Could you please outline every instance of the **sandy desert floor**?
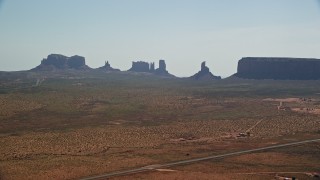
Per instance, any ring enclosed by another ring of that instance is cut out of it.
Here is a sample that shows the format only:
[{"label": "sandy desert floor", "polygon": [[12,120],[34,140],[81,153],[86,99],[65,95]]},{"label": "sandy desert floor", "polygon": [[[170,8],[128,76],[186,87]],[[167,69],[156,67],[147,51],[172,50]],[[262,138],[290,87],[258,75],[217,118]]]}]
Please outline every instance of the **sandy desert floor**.
[{"label": "sandy desert floor", "polygon": [[[127,80],[120,74],[113,77],[75,78],[56,77],[48,78],[38,87],[28,86],[28,82],[34,84],[33,79],[28,78],[12,83],[2,83],[0,98],[0,179],[76,179],[121,170],[194,158],[220,154],[315,138],[320,138],[320,114],[309,111],[301,111],[305,108],[320,109],[320,86],[314,86],[315,82],[267,81],[260,82],[245,80],[198,83],[178,80],[146,78],[138,76]],[[242,155],[169,168],[169,169],[113,178],[116,179],[272,179],[276,176],[294,176],[300,179],[308,179],[307,173],[320,172],[320,143],[311,144]],[[277,110],[280,102],[290,110]],[[303,85],[296,86],[297,82]]]}]

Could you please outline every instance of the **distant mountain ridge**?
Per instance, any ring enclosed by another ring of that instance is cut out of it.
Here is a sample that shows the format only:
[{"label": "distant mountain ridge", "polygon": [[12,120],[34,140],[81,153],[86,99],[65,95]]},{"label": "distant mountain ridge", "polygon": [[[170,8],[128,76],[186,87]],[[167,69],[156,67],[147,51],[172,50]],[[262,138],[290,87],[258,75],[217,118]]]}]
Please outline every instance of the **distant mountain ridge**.
[{"label": "distant mountain ridge", "polygon": [[[51,54],[42,60],[40,65],[30,70],[33,71],[47,71],[70,70],[94,70],[104,72],[116,72],[120,71],[120,69],[116,69],[111,67],[109,61],[106,61],[104,66],[94,69],[86,65],[85,58],[77,55],[69,57],[59,54]],[[155,64],[153,63],[149,63],[142,61],[132,62],[132,67],[127,71],[132,72],[144,72],[149,73],[160,76],[171,77],[175,77],[175,76],[169,73],[166,69],[166,65],[165,60],[159,60],[159,68],[155,69]]]},{"label": "distant mountain ridge", "polygon": [[[244,57],[238,61],[237,73],[231,76],[234,77],[249,79],[263,79],[286,80],[316,80],[320,79],[320,59],[310,58],[295,58],[273,57]],[[86,65],[85,58],[77,55],[69,57],[58,54],[51,54],[42,60],[40,65],[30,70],[33,71],[52,71],[71,70],[90,71],[113,72],[121,71],[118,69],[112,68],[109,62],[105,62],[104,66],[94,69]],[[159,66],[156,70],[155,64],[142,61],[132,61],[132,67],[126,72],[147,73],[159,76],[168,77],[176,77],[167,71],[165,60],[159,60]],[[205,62],[201,63],[201,69],[199,72],[188,78],[194,80],[218,80],[222,77],[213,75],[210,71]]]}]

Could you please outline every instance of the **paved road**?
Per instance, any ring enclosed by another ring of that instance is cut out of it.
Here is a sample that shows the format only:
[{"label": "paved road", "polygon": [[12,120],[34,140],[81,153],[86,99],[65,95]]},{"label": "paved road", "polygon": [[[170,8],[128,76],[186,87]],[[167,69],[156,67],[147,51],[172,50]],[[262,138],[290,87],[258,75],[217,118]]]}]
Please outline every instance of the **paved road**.
[{"label": "paved road", "polygon": [[194,163],[202,161],[216,159],[221,158],[238,155],[245,154],[262,151],[279,148],[298,145],[315,142],[320,142],[320,139],[311,139],[313,140],[308,140],[302,141],[283,144],[270,146],[266,147],[240,151],[236,152],[228,153],[219,155],[215,155],[201,158],[197,158],[193,159],[185,160],[169,163],[163,164],[159,164],[151,165],[139,168],[128,170],[114,172],[85,178],[79,179],[82,180],[95,180],[104,179],[112,177],[119,176],[134,174],[149,171],[155,170],[161,168],[167,168],[169,167],[181,165]]}]

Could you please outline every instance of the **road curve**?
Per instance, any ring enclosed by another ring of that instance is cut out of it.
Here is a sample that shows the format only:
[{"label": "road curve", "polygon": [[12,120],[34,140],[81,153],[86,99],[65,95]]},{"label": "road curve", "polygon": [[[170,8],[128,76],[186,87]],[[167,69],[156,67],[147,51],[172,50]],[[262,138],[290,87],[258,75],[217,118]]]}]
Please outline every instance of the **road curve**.
[{"label": "road curve", "polygon": [[298,145],[315,142],[320,142],[320,139],[313,139],[311,140],[307,140],[276,145],[265,147],[247,150],[240,151],[229,153],[218,155],[209,156],[201,158],[197,158],[193,159],[185,160],[178,161],[164,164],[159,164],[146,166],[144,167],[127,170],[120,171],[94,176],[79,179],[82,180],[96,180],[119,176],[134,174],[149,171],[155,170],[161,168],[167,168],[169,167],[181,165],[195,163],[201,161],[216,159],[221,158],[238,155],[256,152],[262,151],[279,148]]}]

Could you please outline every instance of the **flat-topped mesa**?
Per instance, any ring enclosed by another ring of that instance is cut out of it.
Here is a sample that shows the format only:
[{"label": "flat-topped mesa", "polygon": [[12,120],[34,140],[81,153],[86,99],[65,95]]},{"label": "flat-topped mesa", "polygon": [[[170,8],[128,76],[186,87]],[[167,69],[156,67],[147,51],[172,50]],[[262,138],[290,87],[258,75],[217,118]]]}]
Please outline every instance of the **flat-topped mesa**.
[{"label": "flat-topped mesa", "polygon": [[110,61],[106,61],[104,66],[97,68],[97,70],[102,70],[103,71],[110,72],[121,71],[118,69],[112,68],[109,62]]},{"label": "flat-topped mesa", "polygon": [[152,63],[148,63],[143,61],[132,62],[132,67],[127,71],[138,72],[146,72],[161,76],[164,76],[175,77],[169,73],[166,69],[166,65],[165,60],[159,60],[159,68],[155,69],[155,65],[152,61]]},{"label": "flat-topped mesa", "polygon": [[239,60],[237,73],[234,75],[237,77],[251,79],[265,79],[286,80],[313,80],[320,79],[320,59],[296,58],[278,58],[256,57],[246,57]]},{"label": "flat-topped mesa", "polygon": [[219,76],[215,76],[211,73],[209,69],[206,65],[206,62],[202,62],[201,66],[201,70],[197,73],[194,75],[190,77],[190,79],[199,80],[219,80],[222,78]]},{"label": "flat-topped mesa", "polygon": [[59,69],[63,70],[68,69],[72,69],[83,70],[90,69],[85,63],[85,59],[84,57],[75,55],[76,56],[68,57],[63,55],[57,54],[51,54],[47,56],[47,58],[42,60],[40,65],[33,69],[31,70],[54,70]]},{"label": "flat-topped mesa", "polygon": [[78,69],[82,69],[81,68],[86,66],[85,62],[85,58],[81,56],[76,55],[68,58],[67,57],[67,62],[68,68]]},{"label": "flat-topped mesa", "polygon": [[150,68],[149,65],[150,67],[149,63],[142,61],[138,61],[136,62],[132,62],[132,67],[127,71],[140,72],[150,72]]}]

